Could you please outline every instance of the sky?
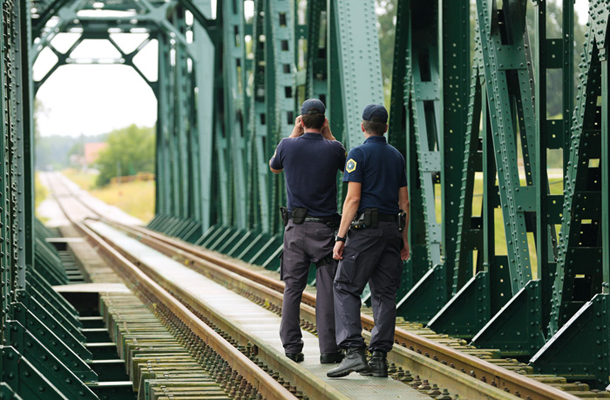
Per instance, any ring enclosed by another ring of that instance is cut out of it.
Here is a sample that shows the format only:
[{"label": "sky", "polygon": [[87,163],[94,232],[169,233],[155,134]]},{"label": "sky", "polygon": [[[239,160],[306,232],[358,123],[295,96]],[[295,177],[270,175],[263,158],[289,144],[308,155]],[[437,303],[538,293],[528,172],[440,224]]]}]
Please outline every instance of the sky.
[{"label": "sky", "polygon": [[[134,124],[141,126],[154,126],[157,116],[157,103],[151,88],[131,67],[120,65],[66,65],[58,68],[41,87],[36,96],[43,106],[38,116],[38,127],[42,136],[58,135],[71,136],[102,134]],[[118,57],[119,53],[107,42],[99,40],[81,44],[73,53],[74,58],[102,58],[101,62]],[[156,43],[153,41],[148,44],[135,62],[143,71],[146,76],[154,79],[156,75]],[[34,79],[40,79],[54,63],[55,57],[48,48],[40,54],[33,68]],[[135,34],[116,35],[115,39],[124,50],[134,49],[146,36]],[[58,35],[52,43],[62,52],[68,49],[75,39],[73,34]],[[581,23],[585,23],[587,19],[588,0],[576,0],[575,5]]]}]

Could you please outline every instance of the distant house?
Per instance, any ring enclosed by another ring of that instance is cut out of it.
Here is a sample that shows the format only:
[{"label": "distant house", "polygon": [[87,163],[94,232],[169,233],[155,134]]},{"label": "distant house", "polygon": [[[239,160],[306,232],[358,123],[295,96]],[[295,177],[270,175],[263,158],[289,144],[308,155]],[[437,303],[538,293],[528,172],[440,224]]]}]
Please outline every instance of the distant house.
[{"label": "distant house", "polygon": [[99,156],[99,152],[107,147],[108,143],[104,142],[96,142],[92,143],[84,143],[84,159],[86,165],[90,165],[94,164],[97,160]]}]

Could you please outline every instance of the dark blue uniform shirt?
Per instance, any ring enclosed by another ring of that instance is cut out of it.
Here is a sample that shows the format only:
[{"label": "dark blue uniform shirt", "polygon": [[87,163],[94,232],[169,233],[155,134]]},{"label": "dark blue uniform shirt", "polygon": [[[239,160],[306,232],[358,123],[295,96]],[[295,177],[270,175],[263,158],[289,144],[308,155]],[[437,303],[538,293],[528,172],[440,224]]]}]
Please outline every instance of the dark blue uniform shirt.
[{"label": "dark blue uniform shirt", "polygon": [[307,208],[309,216],[316,217],[331,216],[337,214],[337,192],[336,185],[337,171],[343,171],[346,158],[346,150],[339,141],[332,141],[324,139],[320,133],[305,132],[302,136],[295,138],[284,138],[278,145],[270,164],[271,168],[278,170],[284,169],[287,189],[288,210],[291,211],[295,208]]},{"label": "dark blue uniform shirt", "polygon": [[389,214],[395,214],[399,212],[398,195],[399,188],[407,186],[404,157],[397,149],[388,144],[384,136],[371,136],[365,140],[363,144],[352,149],[347,158],[343,182],[358,182],[362,184],[361,197],[358,212],[362,212],[367,208],[377,208],[380,213]]}]

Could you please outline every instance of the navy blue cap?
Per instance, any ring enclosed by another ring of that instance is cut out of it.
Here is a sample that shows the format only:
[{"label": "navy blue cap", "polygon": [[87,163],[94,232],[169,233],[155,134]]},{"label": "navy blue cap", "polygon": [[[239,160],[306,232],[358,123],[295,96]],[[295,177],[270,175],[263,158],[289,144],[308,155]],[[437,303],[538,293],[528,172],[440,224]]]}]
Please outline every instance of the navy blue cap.
[{"label": "navy blue cap", "polygon": [[303,102],[301,109],[301,115],[310,114],[324,114],[325,112],[325,107],[323,103],[318,99],[308,99]]},{"label": "navy blue cap", "polygon": [[365,107],[362,115],[362,119],[368,121],[374,122],[387,123],[388,117],[388,113],[384,106],[375,104],[371,104]]}]

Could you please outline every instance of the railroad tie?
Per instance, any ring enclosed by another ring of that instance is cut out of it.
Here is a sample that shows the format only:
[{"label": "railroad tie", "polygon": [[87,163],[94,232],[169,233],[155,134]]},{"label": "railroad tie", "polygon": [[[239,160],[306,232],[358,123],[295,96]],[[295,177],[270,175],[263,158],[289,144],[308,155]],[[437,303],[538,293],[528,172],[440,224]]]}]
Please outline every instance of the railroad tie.
[{"label": "railroad tie", "polygon": [[162,322],[135,294],[115,293],[105,293],[100,295],[100,309],[111,338],[117,345],[117,352],[126,364],[126,371],[133,383],[133,387],[137,394],[137,400],[169,400],[177,398],[190,400],[243,398],[244,399],[258,399],[257,395],[249,385],[242,386],[239,378],[225,377],[218,370],[223,368],[221,359],[207,360],[203,354],[193,356],[188,348],[192,343],[187,332],[179,332],[171,326],[171,322],[166,321]]}]

